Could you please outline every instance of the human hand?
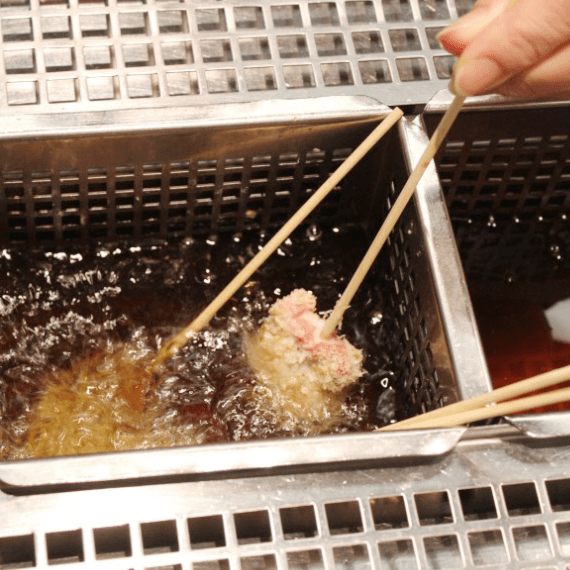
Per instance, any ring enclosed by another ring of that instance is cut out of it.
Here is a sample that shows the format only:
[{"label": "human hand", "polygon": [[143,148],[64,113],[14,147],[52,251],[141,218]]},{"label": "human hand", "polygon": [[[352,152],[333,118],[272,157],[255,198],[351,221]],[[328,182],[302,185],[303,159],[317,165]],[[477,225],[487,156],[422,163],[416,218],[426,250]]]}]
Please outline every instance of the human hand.
[{"label": "human hand", "polygon": [[444,48],[459,58],[455,66],[450,89],[455,93],[463,96],[496,93],[508,96],[537,98],[551,96],[570,95],[570,0],[478,0],[471,12],[440,32],[438,38]]}]

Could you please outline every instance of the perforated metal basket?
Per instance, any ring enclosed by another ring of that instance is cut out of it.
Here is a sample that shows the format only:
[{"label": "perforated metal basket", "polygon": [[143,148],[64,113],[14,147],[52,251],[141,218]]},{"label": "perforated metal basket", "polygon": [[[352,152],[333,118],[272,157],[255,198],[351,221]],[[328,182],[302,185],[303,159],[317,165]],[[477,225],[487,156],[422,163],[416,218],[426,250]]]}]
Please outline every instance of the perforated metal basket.
[{"label": "perforated metal basket", "polygon": [[[91,126],[71,115],[54,128],[49,116],[34,120],[34,136],[18,134],[21,122],[7,118],[1,148],[2,185],[0,208],[3,245],[28,247],[123,240],[140,243],[150,239],[178,239],[182,236],[271,229],[280,225],[386,114],[388,109],[366,100],[352,100],[352,113],[337,114],[335,100],[309,102],[290,119],[293,107],[287,102],[248,106],[248,121],[229,121],[223,115],[233,116],[235,109],[177,110],[175,122],[169,109],[160,115],[128,112],[98,116]],[[410,415],[487,390],[486,378],[474,365],[475,329],[464,326],[470,317],[470,308],[435,172],[426,176],[415,203],[409,206],[390,239],[382,262],[389,277],[386,311],[394,332],[386,349],[393,357],[398,387]],[[422,435],[369,433],[332,437],[330,445],[307,440],[228,444],[105,458],[103,465],[98,457],[11,462],[0,465],[0,479],[7,485],[35,485],[267,468],[312,463],[319,464],[441,454],[456,442],[461,431]],[[374,233],[407,176],[407,162],[415,163],[425,144],[425,135],[418,126],[406,121],[388,134],[315,212],[312,219],[343,224],[357,224]],[[453,328],[460,328],[465,345],[451,354],[445,337]],[[443,292],[453,283],[454,295],[448,299]],[[309,452],[318,444],[320,453]]]},{"label": "perforated metal basket", "polygon": [[[570,150],[568,127],[570,123],[570,110],[567,103],[521,103],[501,101],[498,106],[474,100],[467,110],[460,115],[436,161],[439,174],[471,295],[487,303],[494,299],[503,304],[514,301],[546,307],[569,296],[570,240],[570,179],[569,172]],[[509,375],[513,369],[523,378],[568,364],[568,353],[552,347],[547,353],[538,346],[536,354],[530,358],[523,354],[510,356],[497,373]],[[535,435],[544,437],[570,434],[569,412],[551,414],[538,414],[510,417],[509,421]],[[429,132],[434,129],[440,116],[438,105],[435,101],[424,118]],[[537,344],[546,342],[536,327]]]}]

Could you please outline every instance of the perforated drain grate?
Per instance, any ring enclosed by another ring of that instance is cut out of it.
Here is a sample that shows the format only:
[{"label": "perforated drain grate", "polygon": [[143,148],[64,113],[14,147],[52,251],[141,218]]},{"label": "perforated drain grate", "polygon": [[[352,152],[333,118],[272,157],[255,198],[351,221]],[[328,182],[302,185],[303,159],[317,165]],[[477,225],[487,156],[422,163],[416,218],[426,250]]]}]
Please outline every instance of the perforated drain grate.
[{"label": "perforated drain grate", "polygon": [[[27,219],[29,208],[33,208],[35,223],[35,239],[53,241],[81,238],[82,232],[94,238],[112,239],[116,237],[211,233],[220,230],[242,231],[247,221],[265,226],[283,223],[290,216],[290,212],[319,181],[323,173],[333,171],[349,153],[350,149],[335,149],[328,153],[323,150],[284,154],[278,157],[265,155],[221,160],[184,161],[166,164],[123,165],[112,168],[63,169],[58,172],[44,171],[5,171],[0,174],[6,199],[6,222],[0,230],[0,236],[13,243],[28,241],[30,225]],[[329,214],[334,216],[338,207],[334,192],[327,206]],[[261,219],[260,211],[270,199],[273,204],[271,212]],[[113,193],[116,198],[109,204],[108,195]],[[162,211],[165,201],[168,205],[165,215]]]},{"label": "perforated drain grate", "polygon": [[214,3],[153,0],[5,0],[0,5],[1,43],[0,76],[4,78],[0,92],[0,105],[19,113],[66,109],[124,108],[207,103],[344,94],[369,95],[386,104],[425,103],[439,90],[446,87],[454,59],[437,44],[436,35],[445,25],[470,9],[474,0],[398,0],[278,1],[245,4],[228,0]]},{"label": "perforated drain grate", "polygon": [[[463,113],[437,158],[437,167],[467,277],[483,289],[495,283],[547,279],[568,267],[568,217],[570,210],[570,138],[560,117],[568,113],[567,104],[555,109],[504,110],[498,123],[498,111]],[[435,117],[427,116],[428,124],[433,128]]]},{"label": "perforated drain grate", "polygon": [[523,440],[507,442],[485,438],[481,444],[460,445],[451,455],[430,464],[327,473],[235,479],[17,497],[1,494],[0,505],[5,515],[0,522],[0,568],[45,568],[60,564],[70,568],[222,570],[348,570],[496,568],[526,570],[567,570],[570,566],[570,463],[561,450]]}]

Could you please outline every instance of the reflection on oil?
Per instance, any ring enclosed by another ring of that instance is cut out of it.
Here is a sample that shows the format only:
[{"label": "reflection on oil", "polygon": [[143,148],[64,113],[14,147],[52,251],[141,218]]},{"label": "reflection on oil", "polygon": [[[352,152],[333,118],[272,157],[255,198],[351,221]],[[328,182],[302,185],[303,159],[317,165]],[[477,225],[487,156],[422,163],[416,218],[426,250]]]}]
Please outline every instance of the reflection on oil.
[{"label": "reflection on oil", "polygon": [[[244,355],[244,339],[255,331],[275,299],[300,286],[314,291],[321,310],[331,310],[366,243],[361,230],[312,228],[309,234],[289,240],[222,309],[207,328],[199,334],[158,374],[150,375],[145,365],[160,346],[194,317],[259,249],[263,238],[247,237],[210,240],[187,240],[179,244],[36,252],[7,250],[1,254],[0,327],[0,456],[4,459],[217,442],[373,429],[398,413],[378,408],[379,396],[392,385],[374,371],[389,370],[389,362],[382,348],[384,335],[389,333],[383,318],[379,276],[371,275],[346,314],[343,333],[366,354],[364,378],[341,393],[339,420],[325,426],[304,422],[283,424],[270,404],[269,389],[256,381]],[[383,399],[392,407],[394,398]]]}]

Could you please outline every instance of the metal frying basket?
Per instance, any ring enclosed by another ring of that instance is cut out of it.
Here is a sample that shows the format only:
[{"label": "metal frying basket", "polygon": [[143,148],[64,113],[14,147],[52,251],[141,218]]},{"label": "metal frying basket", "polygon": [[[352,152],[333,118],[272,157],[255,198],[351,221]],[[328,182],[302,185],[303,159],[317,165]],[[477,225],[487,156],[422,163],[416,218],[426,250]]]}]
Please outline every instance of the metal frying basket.
[{"label": "metal frying basket", "polygon": [[[248,120],[227,121],[235,110],[176,110],[176,122],[168,109],[159,117],[137,113],[91,117],[87,126],[74,116],[58,120],[57,130],[47,116],[36,122],[34,136],[19,134],[17,122],[7,118],[1,145],[2,189],[0,196],[1,238],[4,246],[61,246],[65,243],[128,240],[135,243],[150,239],[175,239],[181,236],[270,229],[284,222],[388,111],[366,100],[352,100],[353,112],[336,116],[334,100],[306,102],[302,111],[293,111],[288,102],[248,106]],[[470,310],[436,176],[433,170],[425,179],[415,204],[411,203],[391,237],[381,261],[390,276],[386,300],[393,333],[388,351],[393,355],[398,385],[410,415],[486,390],[485,378],[471,373],[473,354],[471,350],[473,329],[464,329],[465,349],[449,352],[445,330],[470,321]],[[316,464],[440,454],[457,440],[460,430],[430,435],[390,434],[350,434],[332,438],[336,442],[316,455],[308,451],[315,442],[302,440],[271,442],[272,455],[260,453],[269,443],[228,444],[157,452],[163,458],[158,461],[155,453],[135,452],[129,457],[106,457],[103,472],[93,467],[101,461],[95,456],[13,462],[0,465],[0,478],[6,485],[35,485],[191,473],[303,465],[311,455]],[[359,224],[374,232],[407,176],[406,162],[415,162],[425,143],[425,136],[418,126],[404,121],[399,131],[394,128],[314,213],[315,219],[330,220],[337,224]],[[454,302],[442,308],[442,294],[435,289],[455,284]]]},{"label": "metal frying basket", "polygon": [[[548,306],[568,297],[570,290],[569,272],[570,268],[570,142],[568,132],[570,109],[567,104],[522,104],[513,102],[495,106],[475,102],[460,115],[436,159],[438,172],[471,295],[484,303],[493,297],[503,302],[517,300],[523,303]],[[529,358],[511,354],[499,373],[509,374],[512,369],[525,378],[568,363],[568,350],[562,355],[554,348]],[[545,437],[570,433],[570,413],[511,416],[510,421],[531,433]],[[441,110],[435,102],[424,116],[429,133],[435,128]],[[542,342],[538,326],[536,343]]]}]

